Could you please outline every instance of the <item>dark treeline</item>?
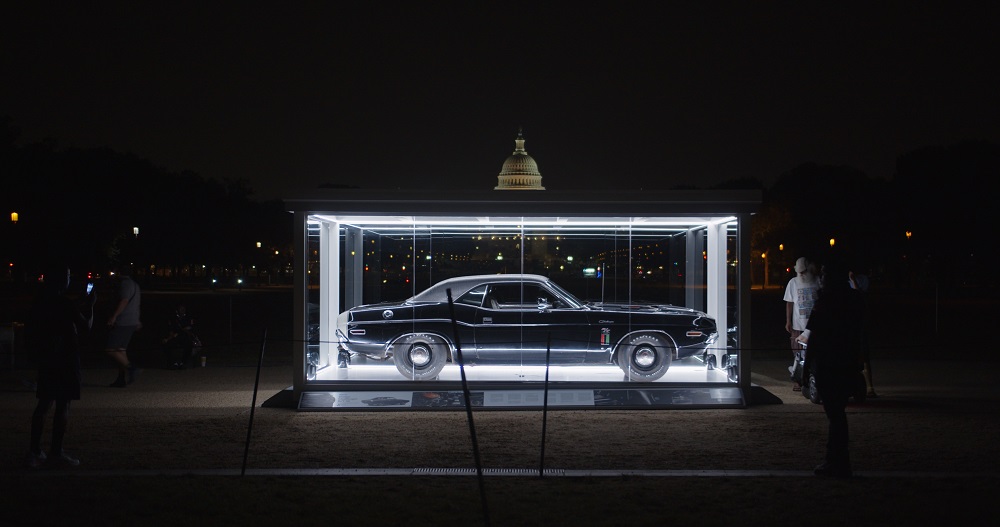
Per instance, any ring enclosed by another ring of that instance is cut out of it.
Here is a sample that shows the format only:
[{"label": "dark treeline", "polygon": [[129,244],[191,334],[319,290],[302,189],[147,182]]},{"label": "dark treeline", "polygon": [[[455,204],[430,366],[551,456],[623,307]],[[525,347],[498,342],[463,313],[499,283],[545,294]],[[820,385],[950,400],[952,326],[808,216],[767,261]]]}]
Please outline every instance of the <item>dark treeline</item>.
[{"label": "dark treeline", "polygon": [[770,188],[764,189],[764,202],[754,220],[753,250],[756,259],[763,252],[775,258],[770,267],[770,277],[785,280],[791,275],[784,271],[799,256],[810,256],[817,261],[838,257],[856,268],[867,271],[887,285],[915,287],[933,284],[952,287],[997,286],[996,274],[987,268],[992,244],[989,233],[983,226],[995,194],[990,183],[1000,172],[1000,146],[983,142],[965,142],[945,147],[925,147],[900,156],[891,179],[874,178],[850,167],[803,164],[780,176]]},{"label": "dark treeline", "polygon": [[0,198],[5,216],[17,212],[18,222],[4,216],[0,257],[7,268],[6,278],[15,284],[29,280],[47,260],[64,259],[78,271],[102,273],[114,264],[131,264],[148,282],[160,279],[205,283],[214,277],[223,285],[237,278],[271,283],[287,279],[291,258],[292,218],[279,201],[259,202],[252,199],[252,191],[244,181],[215,180],[190,172],[170,172],[136,156],[102,148],[88,149],[60,148],[51,140],[17,147],[17,132],[7,121],[0,146],[0,171],[3,175],[3,188]]},{"label": "dark treeline", "polygon": [[[216,180],[191,172],[170,172],[136,156],[107,149],[60,148],[52,141],[17,146],[18,133],[7,118],[0,139],[0,172],[3,176],[2,202],[4,214],[18,212],[18,223],[3,218],[0,254],[7,269],[6,280],[26,281],[47,258],[66,258],[75,267],[100,272],[113,263],[132,263],[149,280],[189,281],[204,284],[214,277],[229,285],[237,277],[253,283],[289,283],[294,220],[279,201],[256,202],[246,181]],[[808,256],[818,261],[838,257],[889,286],[911,287],[932,284],[956,287],[996,286],[996,276],[986,268],[990,244],[989,231],[982,227],[995,193],[990,182],[1000,174],[1000,147],[991,143],[969,142],[943,147],[927,147],[900,156],[891,179],[873,177],[850,167],[805,163],[779,176],[770,188],[753,179],[732,181],[717,188],[761,188],[764,201],[754,218],[751,267],[754,283],[783,284],[796,257]]]}]

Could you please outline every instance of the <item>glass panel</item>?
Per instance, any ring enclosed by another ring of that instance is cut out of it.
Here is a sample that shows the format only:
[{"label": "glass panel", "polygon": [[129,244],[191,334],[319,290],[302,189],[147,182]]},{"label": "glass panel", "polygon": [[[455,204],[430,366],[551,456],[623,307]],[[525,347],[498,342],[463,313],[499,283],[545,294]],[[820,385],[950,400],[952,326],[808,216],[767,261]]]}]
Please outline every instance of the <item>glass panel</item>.
[{"label": "glass panel", "polygon": [[306,348],[305,373],[307,381],[315,379],[319,370],[329,366],[329,357],[322,354],[320,348],[320,307],[319,303],[320,287],[319,277],[321,266],[325,263],[320,260],[320,230],[323,224],[315,223],[307,223],[307,239],[306,276],[307,290],[306,297],[307,301],[306,312]]},{"label": "glass panel", "polygon": [[[459,350],[470,381],[511,383],[548,380],[567,383],[731,383],[724,370],[728,360],[725,328],[715,334],[714,321],[706,314],[708,275],[707,218],[674,219],[646,218],[461,218],[325,217],[310,217],[308,242],[309,332],[307,380],[322,382],[457,382]],[[726,306],[737,305],[738,262],[730,257],[719,280],[726,285]],[[729,254],[737,254],[734,221],[725,239]],[[727,321],[734,325],[736,312],[727,308]],[[323,246],[336,242],[335,252]],[[446,301],[449,290],[455,305]]]}]

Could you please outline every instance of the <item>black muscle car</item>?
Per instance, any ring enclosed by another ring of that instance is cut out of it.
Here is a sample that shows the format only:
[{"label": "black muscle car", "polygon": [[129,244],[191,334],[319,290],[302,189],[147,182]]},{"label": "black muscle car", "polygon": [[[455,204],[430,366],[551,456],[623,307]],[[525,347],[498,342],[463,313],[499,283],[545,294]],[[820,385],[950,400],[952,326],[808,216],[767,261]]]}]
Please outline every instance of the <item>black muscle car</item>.
[{"label": "black muscle car", "polygon": [[[704,353],[718,338],[715,320],[700,311],[671,305],[645,304],[640,305],[584,303],[546,277],[526,274],[457,277],[443,281],[404,301],[358,306],[339,314],[336,331],[341,355],[363,356],[378,360],[392,360],[401,375],[413,380],[434,380],[448,361],[456,362],[456,328],[463,361],[468,364],[545,364],[548,347],[550,365],[615,364],[624,371],[627,380],[653,381],[662,377],[673,361]],[[451,290],[456,324],[452,324],[447,293]]]}]

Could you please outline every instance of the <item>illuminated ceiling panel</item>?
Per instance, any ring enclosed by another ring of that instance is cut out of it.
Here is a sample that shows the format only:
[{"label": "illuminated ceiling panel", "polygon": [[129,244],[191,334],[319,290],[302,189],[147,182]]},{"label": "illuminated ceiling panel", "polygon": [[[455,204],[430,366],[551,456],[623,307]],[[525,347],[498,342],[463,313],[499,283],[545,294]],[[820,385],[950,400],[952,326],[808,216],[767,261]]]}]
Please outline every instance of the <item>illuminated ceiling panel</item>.
[{"label": "illuminated ceiling panel", "polygon": [[593,233],[597,231],[620,232],[625,231],[637,234],[644,232],[683,232],[721,223],[736,223],[736,217],[608,217],[566,216],[539,217],[501,216],[475,217],[408,216],[337,215],[319,214],[310,216],[310,222],[330,222],[383,234],[420,231],[432,231],[437,234],[463,234],[471,232],[522,232],[520,231],[562,233],[569,235],[576,233]]}]

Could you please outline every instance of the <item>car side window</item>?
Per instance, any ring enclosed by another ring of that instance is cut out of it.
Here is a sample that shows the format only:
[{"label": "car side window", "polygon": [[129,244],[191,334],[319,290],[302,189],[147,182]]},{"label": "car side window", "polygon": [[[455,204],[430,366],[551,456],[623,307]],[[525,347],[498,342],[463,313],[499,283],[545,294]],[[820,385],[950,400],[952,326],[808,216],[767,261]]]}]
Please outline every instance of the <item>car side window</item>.
[{"label": "car side window", "polygon": [[501,284],[494,284],[490,287],[483,305],[487,308],[496,309],[536,310],[540,300],[551,306],[554,297],[551,293],[537,284],[529,283],[522,284],[518,283],[505,283]]},{"label": "car side window", "polygon": [[482,285],[472,289],[464,294],[455,301],[457,303],[468,305],[475,307],[479,307],[483,305],[483,302],[486,295],[487,285]]},{"label": "car side window", "polygon": [[487,300],[483,307],[494,309],[515,309],[519,307],[520,299],[520,288],[519,284],[510,284],[504,283],[502,284],[494,284],[490,286],[487,296]]}]

